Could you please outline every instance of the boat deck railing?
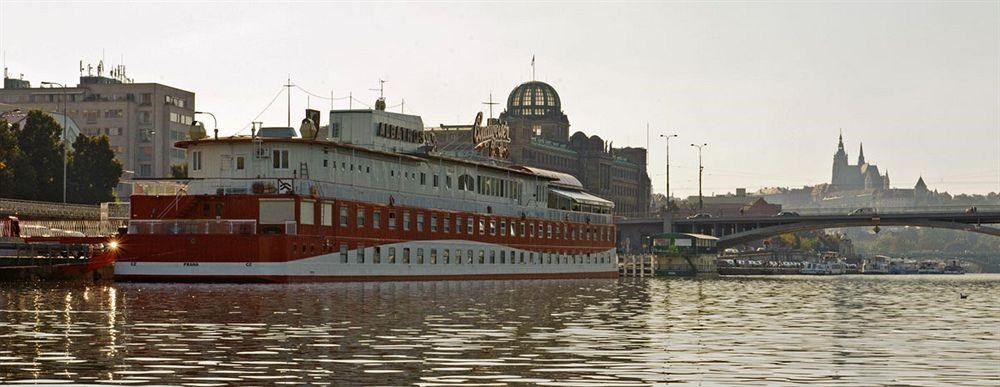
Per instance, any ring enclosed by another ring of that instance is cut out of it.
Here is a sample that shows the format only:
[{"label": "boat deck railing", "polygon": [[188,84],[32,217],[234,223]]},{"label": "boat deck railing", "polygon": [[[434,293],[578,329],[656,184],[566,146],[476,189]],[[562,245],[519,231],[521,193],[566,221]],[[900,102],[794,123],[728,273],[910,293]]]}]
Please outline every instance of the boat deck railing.
[{"label": "boat deck railing", "polygon": [[256,220],[224,219],[185,220],[173,219],[163,220],[131,220],[128,224],[128,234],[166,234],[170,235],[193,234],[226,234],[249,235],[256,234],[257,224]]},{"label": "boat deck railing", "polygon": [[[503,198],[486,197],[469,192],[446,198],[429,195],[409,192],[404,194],[392,189],[370,187],[297,178],[209,178],[188,180],[187,185],[173,179],[160,182],[150,180],[141,183],[150,186],[143,190],[144,194],[167,196],[205,194],[232,194],[236,195],[273,194],[289,194],[294,193],[344,199],[392,203],[403,206],[438,208],[445,199],[449,202],[448,210],[482,213],[516,217],[521,215],[552,220],[599,224],[613,224],[613,215],[554,209],[529,198],[522,204],[505,203]],[[175,189],[163,189],[168,186]]]}]

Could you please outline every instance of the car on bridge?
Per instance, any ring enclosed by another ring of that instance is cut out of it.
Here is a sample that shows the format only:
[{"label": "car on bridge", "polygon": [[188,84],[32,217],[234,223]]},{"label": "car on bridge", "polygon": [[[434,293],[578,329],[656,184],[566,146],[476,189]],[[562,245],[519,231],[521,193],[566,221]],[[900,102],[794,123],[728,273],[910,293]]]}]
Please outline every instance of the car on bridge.
[{"label": "car on bridge", "polygon": [[782,211],[774,215],[774,217],[796,217],[800,216],[800,214],[796,212],[790,211]]},{"label": "car on bridge", "polygon": [[708,213],[696,213],[698,214],[691,215],[686,217],[686,219],[707,219],[712,218],[712,215]]},{"label": "car on bridge", "polygon": [[861,207],[863,208],[858,208],[850,212],[848,215],[854,216],[859,215],[873,215],[877,214],[877,212],[875,208],[867,207]]}]

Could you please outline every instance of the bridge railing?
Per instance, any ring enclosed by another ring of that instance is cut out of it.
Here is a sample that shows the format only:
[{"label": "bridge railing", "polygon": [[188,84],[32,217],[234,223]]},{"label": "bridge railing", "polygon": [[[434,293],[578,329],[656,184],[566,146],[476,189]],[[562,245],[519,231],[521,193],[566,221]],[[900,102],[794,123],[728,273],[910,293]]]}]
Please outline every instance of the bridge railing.
[{"label": "bridge railing", "polygon": [[56,237],[79,236],[107,236],[118,232],[119,228],[125,227],[126,221],[122,220],[30,220],[20,222],[20,233],[22,237]]},{"label": "bridge railing", "polygon": [[100,218],[103,220],[126,220],[130,219],[130,202],[105,202],[100,204]]},{"label": "bridge railing", "polygon": [[0,216],[12,215],[27,219],[35,218],[38,219],[100,219],[100,206],[36,201],[12,199],[0,199]]},{"label": "bridge railing", "polygon": [[[950,213],[954,214],[967,212],[974,207],[976,212],[1000,212],[1000,205],[983,205],[979,206],[975,205],[950,205],[948,206],[922,206],[916,207],[912,206],[902,207],[872,207],[877,214],[899,214],[922,213]],[[782,211],[791,212],[795,212],[801,215],[847,215],[859,209],[859,207],[839,207],[803,208],[785,207]]]},{"label": "bridge railing", "polygon": [[[975,208],[976,213],[995,213],[1000,212],[1000,205],[948,205],[950,206],[894,207],[863,207],[865,209],[875,209],[874,213],[867,213],[863,215],[886,214],[914,214],[939,213],[958,214],[967,213],[970,209]],[[861,207],[783,207],[782,212],[793,212],[803,216],[842,215],[849,215]],[[635,213],[615,213],[616,221],[631,220],[640,220],[659,219],[661,215],[657,213],[639,212]],[[716,216],[722,218],[739,218],[768,217],[769,215],[734,213]],[[675,220],[685,219],[686,215],[675,214]]]}]

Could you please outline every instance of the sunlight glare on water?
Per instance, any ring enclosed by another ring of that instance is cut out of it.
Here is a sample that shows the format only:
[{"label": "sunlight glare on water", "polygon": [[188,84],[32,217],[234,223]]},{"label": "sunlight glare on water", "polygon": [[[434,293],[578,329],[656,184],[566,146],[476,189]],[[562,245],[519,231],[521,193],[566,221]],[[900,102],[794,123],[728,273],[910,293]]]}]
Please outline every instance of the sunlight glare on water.
[{"label": "sunlight glare on water", "polygon": [[[535,385],[566,386],[679,384],[704,385],[1000,385],[1000,275],[937,276],[744,277],[708,279],[410,282],[284,285],[119,284],[87,287],[38,284],[0,284],[0,384],[35,382],[47,383],[224,385],[231,384]],[[971,294],[961,301],[959,292]]]}]

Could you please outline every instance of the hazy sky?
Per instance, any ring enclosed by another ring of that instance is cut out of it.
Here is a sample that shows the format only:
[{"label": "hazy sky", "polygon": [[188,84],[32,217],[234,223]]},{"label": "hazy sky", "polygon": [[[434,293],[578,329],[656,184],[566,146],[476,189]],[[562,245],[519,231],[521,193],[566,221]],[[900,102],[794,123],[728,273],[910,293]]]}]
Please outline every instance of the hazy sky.
[{"label": "hazy sky", "polygon": [[[672,191],[681,196],[697,193],[697,152],[689,143],[709,143],[704,152],[706,194],[728,192],[738,187],[791,186],[829,182],[838,132],[842,129],[852,163],[863,140],[866,159],[889,172],[893,187],[911,187],[921,173],[931,189],[977,193],[1000,190],[1000,5],[996,1],[932,3],[663,3],[320,3],[161,2],[137,4],[105,2],[49,2],[0,0],[0,45],[12,74],[22,74],[35,85],[44,80],[76,84],[78,61],[97,63],[103,56],[108,67],[123,61],[136,82],[158,82],[196,92],[197,109],[214,112],[224,135],[244,129],[276,95],[289,74],[296,85],[322,96],[353,96],[371,105],[379,77],[385,79],[388,106],[405,99],[405,112],[422,115],[425,125],[469,123],[491,93],[503,103],[513,86],[531,79],[530,58],[535,54],[538,79],[552,84],[559,92],[572,128],[613,141],[615,146],[647,146],[646,123],[651,127],[650,175],[656,192],[664,191],[664,144],[656,135],[670,132],[681,136],[671,142]],[[283,125],[287,119],[284,94],[259,118],[267,125]],[[300,119],[307,104],[306,93],[292,89],[293,122]],[[330,101],[311,97],[311,107],[327,109]],[[335,105],[346,109],[346,98]]]}]

